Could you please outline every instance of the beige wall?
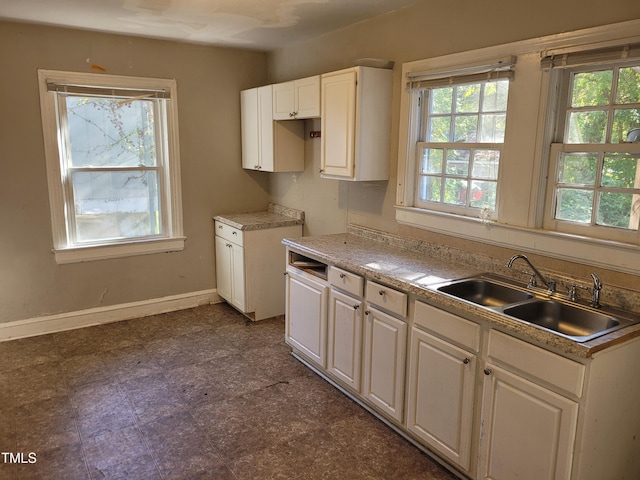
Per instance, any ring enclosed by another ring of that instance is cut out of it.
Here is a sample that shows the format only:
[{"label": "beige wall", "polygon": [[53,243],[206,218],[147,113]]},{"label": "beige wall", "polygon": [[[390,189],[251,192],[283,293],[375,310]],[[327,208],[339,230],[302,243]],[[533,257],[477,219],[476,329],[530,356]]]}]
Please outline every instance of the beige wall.
[{"label": "beige wall", "polygon": [[[38,316],[130,302],[215,288],[212,216],[220,213],[265,209],[268,202],[267,174],[251,174],[240,169],[239,90],[266,83],[266,55],[260,52],[204,46],[12,23],[0,22],[0,160],[2,167],[0,178],[0,322],[9,322]],[[176,78],[178,87],[184,230],[187,238],[185,250],[177,253],[159,254],[57,266],[51,251],[52,243],[43,141],[36,70],[47,69],[90,72],[91,63],[102,66],[111,74],[168,78]]]},{"label": "beige wall", "polygon": [[[319,179],[319,139],[307,139],[307,154],[304,172],[296,175],[280,174],[271,176],[271,201],[304,209],[306,214],[305,234],[319,234],[343,231],[350,222],[392,232],[398,232],[455,245],[475,251],[479,245],[398,226],[394,210],[397,161],[401,67],[402,63],[447,54],[640,18],[640,2],[633,0],[613,0],[606,2],[591,0],[541,0],[528,2],[508,0],[430,0],[308,41],[290,45],[269,54],[269,74],[271,82],[278,82],[353,66],[356,60],[362,58],[381,58],[394,61],[393,111],[391,120],[390,181],[384,182],[353,183]],[[551,259],[536,259],[541,267],[560,269],[588,279],[588,268],[574,265],[568,266]],[[639,290],[637,277],[607,271],[603,276],[608,282]],[[512,252],[491,247],[497,257],[508,258]]]}]

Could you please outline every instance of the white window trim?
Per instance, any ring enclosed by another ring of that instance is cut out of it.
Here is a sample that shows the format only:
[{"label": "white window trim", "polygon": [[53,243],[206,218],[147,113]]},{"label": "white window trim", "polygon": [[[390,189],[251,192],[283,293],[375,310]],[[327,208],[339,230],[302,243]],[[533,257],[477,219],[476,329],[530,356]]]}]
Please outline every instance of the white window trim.
[{"label": "white window trim", "polygon": [[[174,79],[162,79],[44,70],[38,70],[38,74],[44,142],[53,237],[53,251],[57,263],[69,263],[184,250],[184,245],[179,152],[178,137],[177,85]],[[128,242],[96,244],[81,247],[68,244],[63,189],[61,179],[60,160],[54,95],[47,91],[47,82],[52,83],[71,83],[92,86],[104,86],[139,89],[167,89],[172,99],[167,107],[167,124],[168,144],[170,160],[167,172],[170,188],[167,198],[169,232],[166,238],[134,240]]]},{"label": "white window trim", "polygon": [[[540,93],[535,105],[525,106],[528,112],[536,115],[529,119],[529,131],[517,132],[511,145],[517,144],[524,155],[524,164],[519,166],[520,175],[513,189],[526,189],[530,192],[528,204],[514,207],[505,204],[509,201],[502,188],[498,203],[501,218],[488,220],[425,210],[413,207],[415,152],[418,122],[411,121],[417,114],[418,109],[412,93],[406,90],[403,81],[401,94],[396,207],[396,220],[401,224],[468,239],[628,273],[640,275],[640,261],[629,261],[640,254],[640,246],[542,230],[549,149],[544,143],[551,137],[546,130],[547,100],[550,86],[548,72],[541,72],[539,60],[551,50],[564,52],[584,50],[630,42],[639,42],[640,20],[630,21],[470,51],[402,64],[403,80],[410,73],[434,70],[454,69],[508,55],[518,55],[517,70],[528,60],[536,63],[536,75],[516,75],[517,82],[524,77],[526,82]],[[510,122],[519,121],[509,112],[507,120],[507,135],[511,135]],[[499,178],[504,182],[502,161]],[[512,96],[514,89],[510,88],[510,103],[514,100]],[[507,152],[510,147],[505,144]]]}]

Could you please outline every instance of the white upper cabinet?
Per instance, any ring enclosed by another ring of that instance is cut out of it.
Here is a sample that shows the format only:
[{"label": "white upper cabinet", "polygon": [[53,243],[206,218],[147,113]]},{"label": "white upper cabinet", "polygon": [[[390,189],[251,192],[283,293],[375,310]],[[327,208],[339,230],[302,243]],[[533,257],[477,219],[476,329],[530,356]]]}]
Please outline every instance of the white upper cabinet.
[{"label": "white upper cabinet", "polygon": [[392,70],[364,67],[354,67],[321,75],[321,110],[322,126],[321,159],[321,173],[324,178],[329,178],[356,181],[388,180],[389,176],[389,152],[392,87]]},{"label": "white upper cabinet", "polygon": [[269,85],[241,91],[241,129],[242,151],[242,167],[246,169],[274,172],[304,171],[304,122],[277,122],[272,119],[273,101],[273,85]]},{"label": "white upper cabinet", "polygon": [[274,120],[287,120],[312,118],[320,116],[320,75],[314,76],[273,85],[273,110],[272,115]]}]

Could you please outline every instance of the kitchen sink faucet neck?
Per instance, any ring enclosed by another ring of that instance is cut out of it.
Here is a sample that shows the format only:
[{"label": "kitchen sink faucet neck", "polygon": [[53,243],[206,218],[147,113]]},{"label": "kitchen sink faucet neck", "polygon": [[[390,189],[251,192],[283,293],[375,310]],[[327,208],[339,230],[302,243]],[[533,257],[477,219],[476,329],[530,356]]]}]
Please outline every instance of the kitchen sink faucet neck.
[{"label": "kitchen sink faucet neck", "polygon": [[536,286],[535,277],[536,276],[543,282],[551,293],[554,293],[556,289],[556,282],[552,280],[547,280],[537,269],[524,254],[516,254],[511,258],[507,264],[507,268],[511,268],[516,259],[520,259],[524,260],[534,272],[528,286]]},{"label": "kitchen sink faucet neck", "polygon": [[603,286],[600,277],[595,273],[590,273],[593,281],[592,298],[591,305],[593,308],[601,308],[600,299],[600,292]]}]

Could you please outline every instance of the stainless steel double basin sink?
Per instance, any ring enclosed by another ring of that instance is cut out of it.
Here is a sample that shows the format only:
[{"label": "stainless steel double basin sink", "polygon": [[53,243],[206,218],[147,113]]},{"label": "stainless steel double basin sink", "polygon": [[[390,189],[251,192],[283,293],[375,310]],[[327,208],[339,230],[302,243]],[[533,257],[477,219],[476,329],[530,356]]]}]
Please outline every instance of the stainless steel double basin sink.
[{"label": "stainless steel double basin sink", "polygon": [[640,318],[632,314],[614,312],[604,309],[597,309],[541,292],[535,292],[501,277],[489,275],[478,276],[456,280],[433,286],[435,290],[459,299],[473,303],[479,306],[499,312],[511,317],[578,342],[585,342],[614,331],[640,322]]}]

